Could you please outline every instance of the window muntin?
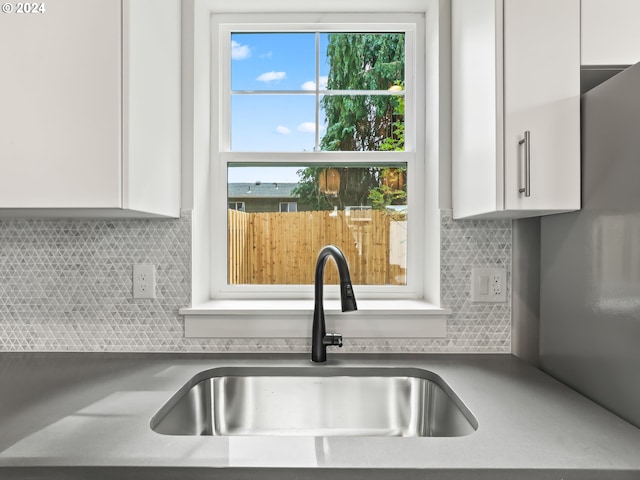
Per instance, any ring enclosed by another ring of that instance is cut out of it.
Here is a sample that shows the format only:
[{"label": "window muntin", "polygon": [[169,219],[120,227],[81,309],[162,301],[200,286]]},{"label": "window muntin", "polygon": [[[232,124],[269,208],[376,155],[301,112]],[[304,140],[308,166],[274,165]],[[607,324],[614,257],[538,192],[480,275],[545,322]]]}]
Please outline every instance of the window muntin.
[{"label": "window muntin", "polygon": [[[218,84],[219,108],[214,105],[214,110],[220,117],[219,132],[214,134],[214,170],[219,180],[229,166],[267,166],[285,168],[290,165],[312,164],[330,166],[361,165],[373,168],[392,164],[400,166],[412,174],[407,177],[408,203],[422,204],[425,198],[421,180],[424,176],[424,150],[416,140],[416,131],[424,129],[424,114],[423,107],[416,109],[416,84],[423,84],[424,74],[416,75],[415,32],[423,26],[421,15],[404,14],[390,17],[407,19],[406,23],[387,24],[375,22],[363,24],[358,20],[375,18],[383,22],[390,15],[340,15],[341,24],[296,24],[296,31],[327,32],[375,32],[403,33],[405,40],[405,68],[404,85],[383,91],[344,90],[332,92],[344,96],[369,96],[373,94],[404,99],[403,126],[406,130],[404,137],[404,149],[380,149],[364,156],[363,151],[318,151],[317,147],[321,141],[322,124],[317,121],[316,141],[313,150],[306,149],[258,149],[254,151],[232,148],[230,121],[225,121],[231,111],[232,97],[230,69],[221,76]],[[308,285],[248,285],[229,282],[227,276],[221,277],[219,248],[215,247],[212,253],[213,264],[218,266],[212,269],[212,296],[254,295],[258,291],[267,298],[289,298],[298,296],[297,292],[308,292]],[[370,292],[377,296],[384,292],[386,296],[422,295],[422,275],[418,267],[404,275],[400,286],[383,283],[359,288],[360,295],[366,295]],[[413,215],[410,225],[406,224],[407,238],[405,255],[411,264],[422,265],[421,237],[424,233],[422,215]],[[222,20],[219,24],[221,34],[220,51],[222,64],[228,65],[231,61],[230,55],[231,33],[237,33],[239,24],[227,24]],[[249,33],[268,30],[282,32],[290,29],[292,23],[280,24],[259,24],[242,23],[242,29]],[[263,90],[245,94],[257,96],[292,95],[290,90],[267,91]],[[215,218],[226,219],[227,214],[220,211],[218,202],[213,205]],[[389,210],[401,210],[406,216],[406,206]],[[320,102],[325,92],[314,97]],[[355,20],[353,24],[344,24],[347,19]],[[213,241],[220,247],[229,246]],[[300,96],[310,95],[303,92]],[[241,15],[229,15],[236,18]],[[216,228],[212,232],[216,236]]]}]

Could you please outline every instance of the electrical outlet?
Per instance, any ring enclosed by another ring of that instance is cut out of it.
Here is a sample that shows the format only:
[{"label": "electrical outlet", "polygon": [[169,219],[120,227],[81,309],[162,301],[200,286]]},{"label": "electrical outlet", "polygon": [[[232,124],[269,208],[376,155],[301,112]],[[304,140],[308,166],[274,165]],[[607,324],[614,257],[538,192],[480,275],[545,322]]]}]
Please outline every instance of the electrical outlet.
[{"label": "electrical outlet", "polygon": [[505,303],[507,299],[506,294],[506,268],[502,267],[494,268],[486,268],[472,267],[471,301],[475,303]]},{"label": "electrical outlet", "polygon": [[501,296],[504,289],[502,277],[502,276],[503,275],[494,273],[491,277],[491,285],[492,290],[491,294],[496,297],[500,297]]},{"label": "electrical outlet", "polygon": [[133,299],[152,299],[156,298],[155,289],[155,266],[148,264],[138,264],[133,266]]}]

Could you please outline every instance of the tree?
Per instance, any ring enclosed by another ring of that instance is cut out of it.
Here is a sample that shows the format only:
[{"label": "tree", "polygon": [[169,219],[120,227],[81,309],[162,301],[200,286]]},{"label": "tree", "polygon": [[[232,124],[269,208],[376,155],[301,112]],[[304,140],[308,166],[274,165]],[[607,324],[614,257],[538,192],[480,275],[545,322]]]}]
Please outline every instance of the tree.
[{"label": "tree", "polygon": [[[368,197],[374,209],[384,209],[387,205],[399,204],[403,205],[406,204],[406,168],[383,168],[380,172],[381,184],[371,189]],[[392,124],[393,130],[393,134],[384,140],[381,145],[381,150],[386,151],[404,151],[405,132],[403,120],[397,120]],[[394,113],[403,119],[404,117],[404,97],[399,102]]]},{"label": "tree", "polygon": [[404,97],[400,97],[394,111],[394,120],[392,124],[392,134],[384,139],[380,146],[380,150],[385,151],[404,151],[405,135],[405,125],[404,121],[405,107],[405,101]]},{"label": "tree", "polygon": [[343,209],[348,206],[370,205],[369,198],[370,191],[380,185],[379,169],[371,168],[347,167],[337,168],[340,173],[340,188],[338,194],[325,194],[318,189],[319,179],[326,167],[308,167],[297,172],[300,179],[297,187],[291,192],[299,198],[301,203],[308,205],[315,210],[330,210],[336,207]]},{"label": "tree", "polygon": [[[325,95],[321,100],[327,123],[327,131],[320,143],[321,151],[404,151],[404,97],[400,95],[359,95]],[[335,33],[329,35],[327,55],[330,66],[327,87],[331,90],[386,90],[395,85],[402,85],[404,78],[404,34]],[[323,168],[309,167],[299,171],[300,181],[294,192],[302,201],[319,209],[332,209],[335,205],[342,210],[345,206],[370,205],[376,208],[382,208],[394,202],[403,202],[406,197],[406,191],[392,188],[384,184],[383,179],[389,169],[370,167],[341,167],[340,192],[336,195],[323,195],[318,189],[318,180]]]},{"label": "tree", "polygon": [[328,210],[332,209],[332,205],[324,194],[318,190],[318,179],[324,167],[309,167],[297,171],[298,176],[300,179],[297,186],[292,190],[292,194],[299,197],[299,202],[309,207],[312,210]]},{"label": "tree", "polygon": [[[328,90],[387,90],[394,85],[402,84],[404,77],[404,34],[352,34],[338,33],[329,35],[327,55],[330,68],[327,83]],[[321,150],[332,151],[379,151],[382,144],[392,133],[394,114],[402,97],[385,95],[325,95],[322,100],[322,105],[327,121],[327,130],[321,142]]]}]

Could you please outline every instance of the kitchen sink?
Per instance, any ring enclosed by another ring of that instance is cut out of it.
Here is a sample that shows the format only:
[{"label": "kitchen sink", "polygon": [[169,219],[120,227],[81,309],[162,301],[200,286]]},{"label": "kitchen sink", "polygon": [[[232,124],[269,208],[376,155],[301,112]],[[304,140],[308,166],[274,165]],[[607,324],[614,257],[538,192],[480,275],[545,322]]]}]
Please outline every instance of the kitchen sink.
[{"label": "kitchen sink", "polygon": [[460,399],[439,376],[429,371],[415,368],[273,367],[225,367],[200,372],[178,391],[151,419],[151,427],[156,433],[168,435],[255,436],[291,435],[308,436],[386,436],[409,437],[451,437],[467,435],[475,431],[478,426],[476,419]]}]

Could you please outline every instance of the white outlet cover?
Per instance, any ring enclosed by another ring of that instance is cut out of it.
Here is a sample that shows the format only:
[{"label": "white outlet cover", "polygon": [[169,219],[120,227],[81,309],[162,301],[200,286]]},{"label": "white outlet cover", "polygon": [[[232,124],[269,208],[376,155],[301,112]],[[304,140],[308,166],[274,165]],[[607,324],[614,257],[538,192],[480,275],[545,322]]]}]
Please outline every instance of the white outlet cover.
[{"label": "white outlet cover", "polygon": [[156,299],[155,267],[154,265],[146,264],[137,264],[133,266],[133,299]]},{"label": "white outlet cover", "polygon": [[507,299],[506,271],[505,267],[486,268],[482,267],[472,267],[471,284],[471,301],[475,303],[506,303]]}]

